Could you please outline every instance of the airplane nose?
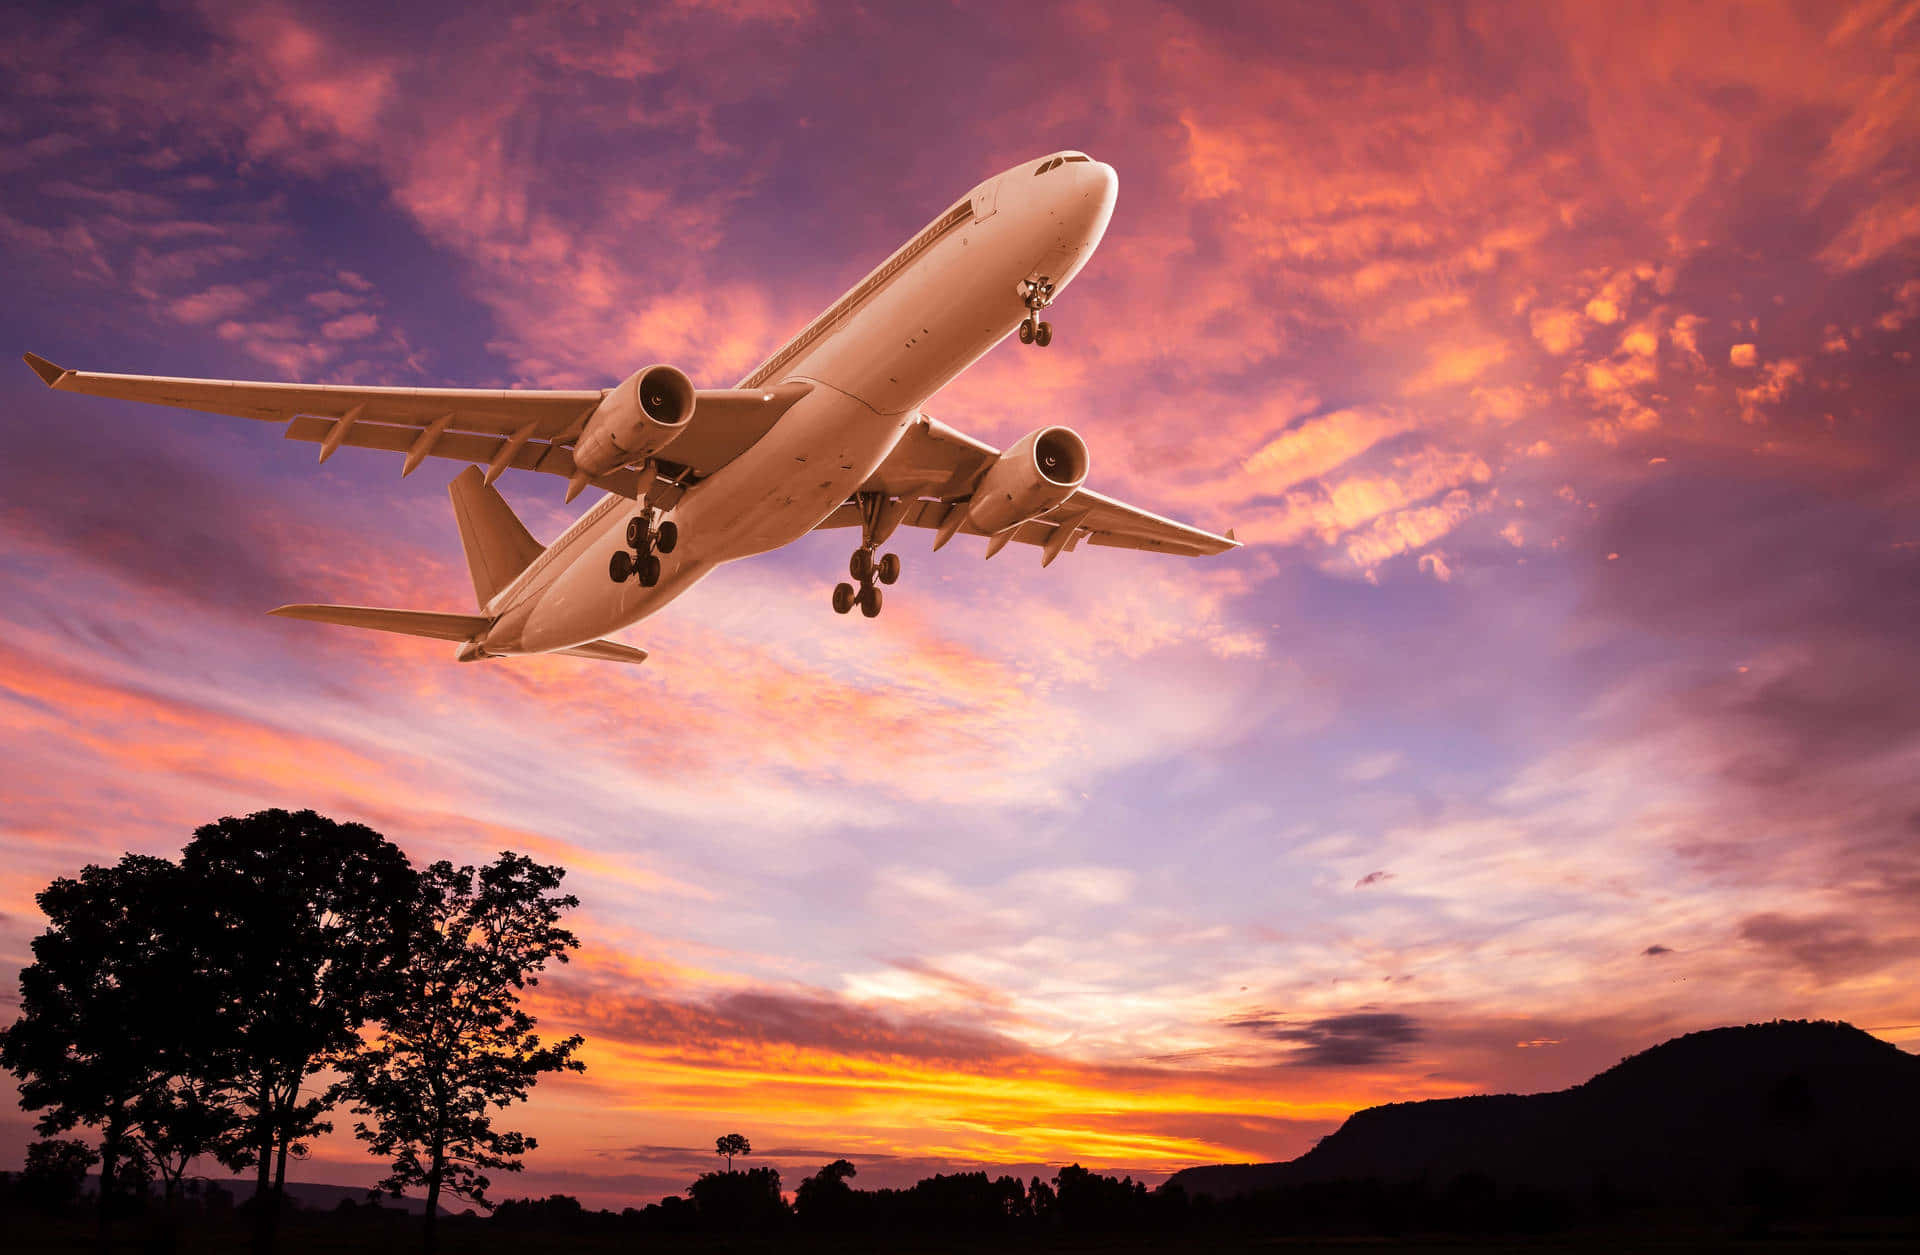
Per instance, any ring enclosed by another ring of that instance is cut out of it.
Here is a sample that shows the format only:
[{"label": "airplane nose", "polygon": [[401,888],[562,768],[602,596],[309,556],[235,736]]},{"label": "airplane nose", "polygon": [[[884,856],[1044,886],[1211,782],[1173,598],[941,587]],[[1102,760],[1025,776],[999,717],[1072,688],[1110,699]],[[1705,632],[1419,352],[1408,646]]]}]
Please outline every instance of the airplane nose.
[{"label": "airplane nose", "polygon": [[1118,176],[1111,166],[1095,161],[1074,163],[1066,168],[1073,171],[1074,202],[1067,216],[1083,247],[1092,247],[1103,237],[1117,200]]}]

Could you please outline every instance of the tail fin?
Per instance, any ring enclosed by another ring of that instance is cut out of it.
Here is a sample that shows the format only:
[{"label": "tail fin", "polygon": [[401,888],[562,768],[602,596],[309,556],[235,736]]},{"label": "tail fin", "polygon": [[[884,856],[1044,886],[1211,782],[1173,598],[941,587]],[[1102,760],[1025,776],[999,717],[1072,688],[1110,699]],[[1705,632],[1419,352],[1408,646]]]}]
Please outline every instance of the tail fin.
[{"label": "tail fin", "polygon": [[453,641],[465,642],[485,630],[492,622],[487,616],[338,605],[295,604],[280,607],[270,612],[276,616]]},{"label": "tail fin", "polygon": [[533,538],[496,489],[486,483],[479,468],[470,466],[450,483],[449,492],[478,603],[483,608],[545,549]]}]

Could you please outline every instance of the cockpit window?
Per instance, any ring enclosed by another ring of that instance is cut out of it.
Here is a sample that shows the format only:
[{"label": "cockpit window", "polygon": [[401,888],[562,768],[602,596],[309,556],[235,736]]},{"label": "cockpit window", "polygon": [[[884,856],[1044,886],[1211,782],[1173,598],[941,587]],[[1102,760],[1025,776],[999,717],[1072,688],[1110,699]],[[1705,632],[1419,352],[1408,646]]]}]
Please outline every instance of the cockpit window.
[{"label": "cockpit window", "polygon": [[1087,162],[1091,159],[1084,155],[1075,155],[1066,157],[1060,160],[1068,163],[1075,162]]},{"label": "cockpit window", "polygon": [[[1066,160],[1073,160],[1070,158],[1063,158],[1057,157],[1043,163],[1033,172],[1036,176],[1058,167]],[[1079,158],[1079,160],[1086,160],[1086,158]]]}]

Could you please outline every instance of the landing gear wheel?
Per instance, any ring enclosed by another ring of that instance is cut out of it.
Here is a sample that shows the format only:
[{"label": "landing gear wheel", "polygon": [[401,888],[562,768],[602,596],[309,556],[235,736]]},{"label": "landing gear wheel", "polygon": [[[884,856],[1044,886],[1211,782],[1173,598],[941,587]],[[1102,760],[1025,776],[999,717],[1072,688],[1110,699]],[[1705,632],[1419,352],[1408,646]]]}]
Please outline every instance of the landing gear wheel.
[{"label": "landing gear wheel", "polygon": [[628,548],[638,551],[646,550],[648,543],[648,528],[646,519],[636,515],[628,521],[625,535]]},{"label": "landing gear wheel", "polygon": [[887,553],[880,558],[877,567],[877,578],[881,584],[890,585],[894,584],[899,577],[901,568],[900,560],[897,554]]},{"label": "landing gear wheel", "polygon": [[649,554],[638,559],[637,568],[641,585],[647,588],[655,587],[659,583],[662,572],[662,564],[657,556]]},{"label": "landing gear wheel", "polygon": [[660,554],[672,554],[677,544],[677,524],[671,521],[666,521],[659,524],[655,537],[655,547]]},{"label": "landing gear wheel", "polygon": [[849,573],[855,581],[864,585],[870,582],[874,569],[874,558],[871,549],[861,548],[852,553],[849,564]]},{"label": "landing gear wheel", "polygon": [[1034,333],[1034,342],[1039,346],[1044,347],[1050,344],[1052,337],[1051,323],[1040,321]]},{"label": "landing gear wheel", "polygon": [[856,591],[853,585],[844,582],[839,584],[834,588],[832,596],[832,605],[835,612],[842,615],[848,614],[856,602]]},{"label": "landing gear wheel", "polygon": [[868,584],[860,592],[858,600],[863,616],[870,619],[876,617],[880,613],[882,606],[882,595],[880,590],[876,585]]},{"label": "landing gear wheel", "polygon": [[614,583],[624,583],[633,573],[634,567],[632,554],[625,550],[617,550],[611,556],[609,562],[609,576]]},{"label": "landing gear wheel", "polygon": [[1019,327],[1019,340],[1024,344],[1034,343],[1036,336],[1036,330],[1033,319],[1029,318],[1022,321]]}]

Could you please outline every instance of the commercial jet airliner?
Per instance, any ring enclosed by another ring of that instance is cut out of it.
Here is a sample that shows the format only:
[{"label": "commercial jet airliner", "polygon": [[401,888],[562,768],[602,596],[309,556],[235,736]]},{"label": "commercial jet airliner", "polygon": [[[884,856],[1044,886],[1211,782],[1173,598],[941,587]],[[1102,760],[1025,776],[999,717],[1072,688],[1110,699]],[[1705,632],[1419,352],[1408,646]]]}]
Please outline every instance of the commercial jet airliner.
[{"label": "commercial jet airliner", "polygon": [[[318,443],[322,463],[344,445],[403,454],[403,477],[432,456],[470,463],[448,488],[480,610],[471,614],[339,605],[284,605],[274,615],[456,641],[460,661],[545,652],[638,664],[646,651],[603,638],[656,612],[721,564],[778,548],[820,528],[859,528],[860,542],[831,598],[834,611],[875,617],[902,567],[896,553],[876,554],[902,524],[935,530],[935,551],[960,534],[983,536],[988,559],[1015,541],[1040,547],[1043,566],[1084,542],[1185,555],[1219,554],[1238,543],[1123,503],[1085,487],[1090,457],[1083,439],[1066,426],[1041,426],[1002,452],[925,415],[922,404],[1010,333],[1036,348],[1050,345],[1054,329],[1041,316],[1084,266],[1109,225],[1118,185],[1112,168],[1070,150],[989,177],[932,221],[732,389],[699,389],[673,365],[647,366],[611,389],[564,391],[373,387],[189,379],[70,371],[29,353],[25,360],[52,389],[285,423],[287,438]],[[509,468],[564,476],[569,502],[589,484],[607,493],[547,547],[534,540],[492,484]]]}]

